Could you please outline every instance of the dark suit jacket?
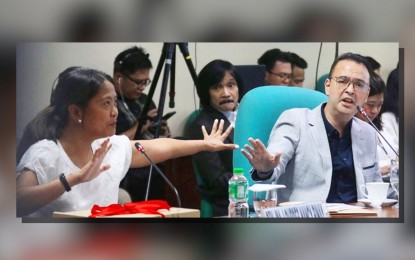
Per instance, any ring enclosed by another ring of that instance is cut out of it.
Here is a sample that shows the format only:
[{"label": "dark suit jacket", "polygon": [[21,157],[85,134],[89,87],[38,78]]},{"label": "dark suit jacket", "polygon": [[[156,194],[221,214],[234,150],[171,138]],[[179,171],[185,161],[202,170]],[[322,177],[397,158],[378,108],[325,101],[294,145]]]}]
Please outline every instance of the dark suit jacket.
[{"label": "dark suit jacket", "polygon": [[[233,152],[231,149],[218,152],[201,152],[193,155],[193,159],[200,173],[204,183],[202,184],[198,183],[198,189],[204,198],[211,201],[213,208],[213,212],[215,216],[227,215],[229,202],[228,199],[228,181],[233,174],[233,166],[232,162]],[[189,135],[190,139],[203,139],[203,135],[201,130],[201,126],[204,125],[208,133],[210,134],[214,119],[222,119],[225,121],[224,128],[225,129],[231,124],[226,117],[220,112],[208,106],[207,108],[203,109],[196,119],[194,120],[189,129]],[[233,130],[224,142],[227,143],[233,143],[234,137]]]}]

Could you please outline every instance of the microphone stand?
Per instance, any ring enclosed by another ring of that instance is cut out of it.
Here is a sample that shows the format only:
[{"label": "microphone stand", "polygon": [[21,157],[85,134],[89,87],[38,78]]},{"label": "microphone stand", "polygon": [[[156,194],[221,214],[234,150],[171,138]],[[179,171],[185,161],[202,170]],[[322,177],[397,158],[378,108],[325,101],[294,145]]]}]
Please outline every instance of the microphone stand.
[{"label": "microphone stand", "polygon": [[[155,169],[171,188],[174,192],[175,193],[178,205],[178,207],[181,207],[181,203],[179,195],[177,190],[174,186],[162,172],[159,168],[151,159],[146,153],[144,148],[138,141],[137,143],[136,141],[135,146],[140,153],[142,153]],[[147,198],[146,199],[147,201]]]},{"label": "microphone stand", "polygon": [[361,106],[357,106],[357,108],[358,112],[366,118],[371,125],[385,141],[391,149],[396,155],[398,158],[399,156],[399,155],[396,151],[392,146],[380,132],[378,128],[375,125],[370,119],[367,114]]}]

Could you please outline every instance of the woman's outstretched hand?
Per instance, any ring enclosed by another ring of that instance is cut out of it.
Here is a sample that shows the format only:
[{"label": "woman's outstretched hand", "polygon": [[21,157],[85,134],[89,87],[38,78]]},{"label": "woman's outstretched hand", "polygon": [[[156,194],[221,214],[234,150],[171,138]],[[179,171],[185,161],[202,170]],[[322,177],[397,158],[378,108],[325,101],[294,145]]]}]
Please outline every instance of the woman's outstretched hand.
[{"label": "woman's outstretched hand", "polygon": [[220,120],[220,122],[216,119],[215,119],[213,124],[211,133],[209,135],[206,130],[206,129],[203,125],[202,127],[202,131],[204,138],[204,142],[205,140],[208,145],[208,151],[218,151],[226,149],[238,149],[239,147],[238,145],[232,144],[225,144],[224,141],[226,139],[233,129],[232,125],[230,125],[223,133],[224,123],[224,119]]},{"label": "woman's outstretched hand", "polygon": [[97,177],[98,175],[104,171],[108,170],[111,166],[109,164],[101,165],[104,158],[107,153],[111,147],[113,145],[108,141],[111,139],[107,138],[94,153],[92,159],[80,170],[79,175],[79,180],[81,183],[90,181]]},{"label": "woman's outstretched hand", "polygon": [[252,137],[247,140],[251,143],[252,147],[246,144],[244,147],[247,150],[241,149],[242,154],[247,158],[252,166],[257,170],[261,172],[267,172],[272,169],[278,166],[281,154],[280,152],[275,155],[271,155],[267,150],[264,144],[258,139],[254,140]]}]

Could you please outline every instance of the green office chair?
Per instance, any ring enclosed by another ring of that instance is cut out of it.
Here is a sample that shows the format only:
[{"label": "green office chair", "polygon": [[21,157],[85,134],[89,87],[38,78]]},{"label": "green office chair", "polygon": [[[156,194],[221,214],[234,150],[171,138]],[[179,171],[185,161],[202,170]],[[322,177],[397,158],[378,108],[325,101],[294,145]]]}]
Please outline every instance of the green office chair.
[{"label": "green office chair", "polygon": [[[266,145],[268,141],[270,133],[276,121],[281,113],[287,109],[296,108],[308,108],[312,109],[327,100],[327,96],[321,92],[304,88],[280,86],[266,86],[257,88],[250,90],[241,100],[238,110],[234,132],[234,143],[243,148],[245,144],[249,144],[247,139],[250,137],[261,140]],[[247,177],[250,186],[254,184],[249,173],[252,167],[247,160],[239,150],[233,150],[233,168],[243,168],[245,176]],[[248,204],[252,206],[252,195],[250,192]]]},{"label": "green office chair", "polygon": [[[207,199],[202,197],[200,203],[201,218],[208,218],[213,216],[213,210],[211,202]],[[203,185],[204,183],[204,182],[203,178],[202,178],[197,166],[193,160],[192,159],[193,168],[195,173],[196,181],[198,185]]]},{"label": "green office chair", "polygon": [[[213,211],[212,206],[209,200],[205,198],[202,197],[201,200],[200,205],[201,217],[204,218],[212,217],[213,215]],[[185,124],[184,132],[184,136],[188,139],[189,135],[188,131],[191,124],[196,118],[200,113],[200,109],[193,111],[189,116]],[[204,186],[204,182],[199,170],[195,162],[192,159],[192,163],[195,175],[196,181],[198,186]]]},{"label": "green office chair", "polygon": [[325,74],[321,76],[320,77],[317,82],[316,85],[315,90],[321,92],[325,94],[325,81],[329,76],[329,74]]}]

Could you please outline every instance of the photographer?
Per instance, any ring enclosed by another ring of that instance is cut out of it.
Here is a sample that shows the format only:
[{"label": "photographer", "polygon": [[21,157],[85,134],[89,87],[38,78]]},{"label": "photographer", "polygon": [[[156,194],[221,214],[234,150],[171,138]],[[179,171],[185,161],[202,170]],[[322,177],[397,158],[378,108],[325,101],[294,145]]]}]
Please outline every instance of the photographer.
[{"label": "photographer", "polygon": [[[142,92],[151,84],[150,71],[152,68],[152,64],[147,53],[142,48],[132,47],[118,54],[114,61],[113,79],[118,98],[118,115],[116,129],[116,134],[122,134],[127,136],[131,139],[133,139],[137,130],[140,116],[148,96]],[[128,173],[119,186],[126,190],[131,196],[133,201],[141,201],[145,199],[145,195],[150,167],[136,169],[130,169]],[[152,101],[148,110],[146,123],[142,127],[138,139],[153,139],[157,128],[155,122],[157,114],[156,104]],[[152,174],[150,189],[148,199],[159,199],[164,197],[164,180],[157,174]],[[172,137],[166,120],[162,121],[159,134],[159,137]],[[161,164],[159,168],[163,168]]]}]

